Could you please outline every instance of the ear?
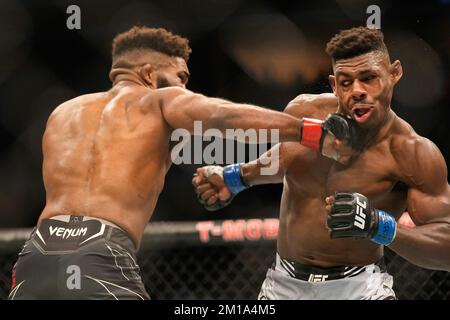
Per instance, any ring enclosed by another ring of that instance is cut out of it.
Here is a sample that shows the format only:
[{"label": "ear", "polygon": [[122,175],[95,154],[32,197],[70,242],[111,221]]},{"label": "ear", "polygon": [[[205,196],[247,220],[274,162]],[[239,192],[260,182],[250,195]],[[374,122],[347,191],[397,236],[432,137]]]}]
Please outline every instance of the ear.
[{"label": "ear", "polygon": [[336,93],[336,80],[334,75],[329,75],[329,83],[332,89],[335,96],[337,96]]},{"label": "ear", "polygon": [[390,66],[390,73],[392,77],[394,86],[399,80],[400,80],[403,74],[403,69],[400,61],[399,60],[395,60]]},{"label": "ear", "polygon": [[142,66],[139,72],[139,74],[143,81],[148,87],[152,88],[156,88],[156,77],[153,66],[150,64],[146,64]]}]

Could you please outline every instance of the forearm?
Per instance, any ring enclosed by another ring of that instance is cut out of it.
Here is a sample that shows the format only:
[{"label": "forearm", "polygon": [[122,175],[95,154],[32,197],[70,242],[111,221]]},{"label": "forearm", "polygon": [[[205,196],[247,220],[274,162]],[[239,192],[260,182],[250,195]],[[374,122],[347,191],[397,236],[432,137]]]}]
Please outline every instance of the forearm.
[{"label": "forearm", "polygon": [[446,222],[438,222],[410,228],[400,225],[397,226],[396,236],[394,240],[388,247],[396,253],[412,263],[424,268],[440,270],[450,271],[450,224]]},{"label": "forearm", "polygon": [[[223,136],[243,142],[259,143],[263,143],[260,129],[266,129],[265,142],[294,141],[299,143],[302,124],[302,120],[296,118],[290,115],[264,108],[252,105],[235,103],[222,99],[216,98],[212,98],[190,92],[186,90],[174,89],[170,95],[163,96],[162,110],[165,118],[169,125],[173,128],[183,128],[189,130],[191,134],[194,134],[194,122],[196,121],[201,123],[202,130],[214,129],[219,131]],[[240,131],[232,129],[241,129]]]},{"label": "forearm", "polygon": [[285,173],[285,169],[281,160],[281,156],[280,152],[281,144],[278,144],[262,155],[257,159],[248,163],[242,164],[242,180],[249,186],[276,183],[282,183]]},{"label": "forearm", "polygon": [[[287,114],[255,106],[245,104],[225,103],[220,103],[214,113],[209,117],[204,119],[204,128],[217,128],[226,134],[226,129],[232,129],[234,128],[246,130],[256,130],[256,134],[258,139],[257,143],[292,141],[296,142],[300,142],[300,135],[303,121]],[[247,133],[243,139],[237,135],[237,139],[245,142],[249,142],[250,132]],[[259,130],[266,129],[265,141],[260,141],[261,137]]]}]

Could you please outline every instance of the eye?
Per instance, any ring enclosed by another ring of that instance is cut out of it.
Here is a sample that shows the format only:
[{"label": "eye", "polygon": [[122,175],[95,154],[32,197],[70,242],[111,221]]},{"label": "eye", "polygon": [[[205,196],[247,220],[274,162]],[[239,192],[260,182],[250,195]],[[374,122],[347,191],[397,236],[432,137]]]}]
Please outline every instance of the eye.
[{"label": "eye", "polygon": [[349,80],[342,80],[341,82],[340,80],[340,85],[344,87],[349,87],[347,86],[351,85],[351,81]]},{"label": "eye", "polygon": [[370,81],[376,78],[376,75],[369,75],[367,76],[362,79],[362,81],[367,82],[365,81]]}]

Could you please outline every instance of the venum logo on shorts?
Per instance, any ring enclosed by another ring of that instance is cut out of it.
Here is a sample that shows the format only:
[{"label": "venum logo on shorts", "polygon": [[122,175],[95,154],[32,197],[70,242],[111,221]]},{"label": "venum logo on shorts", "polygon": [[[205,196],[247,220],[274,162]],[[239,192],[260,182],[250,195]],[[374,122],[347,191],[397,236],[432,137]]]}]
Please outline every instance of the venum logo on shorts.
[{"label": "venum logo on shorts", "polygon": [[361,202],[359,198],[360,197],[356,197],[356,213],[355,218],[354,225],[361,229],[364,229],[365,225],[366,214],[362,211],[366,209],[367,205],[368,204],[364,201]]},{"label": "venum logo on shorts", "polygon": [[54,227],[50,226],[49,229],[50,235],[52,236],[54,235],[63,239],[66,239],[70,237],[75,237],[82,236],[86,235],[87,229],[87,227],[78,228],[74,228]]}]

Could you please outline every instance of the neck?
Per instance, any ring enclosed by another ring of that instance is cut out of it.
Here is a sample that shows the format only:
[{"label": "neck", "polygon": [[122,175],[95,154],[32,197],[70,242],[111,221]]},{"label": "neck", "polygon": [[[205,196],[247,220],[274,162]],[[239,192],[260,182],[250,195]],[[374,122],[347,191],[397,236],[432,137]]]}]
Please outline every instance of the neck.
[{"label": "neck", "polygon": [[125,68],[114,68],[116,69],[112,69],[109,76],[111,81],[113,82],[113,87],[118,85],[122,83],[126,83],[128,85],[137,85],[146,87],[150,86],[142,80],[136,73],[135,71]]},{"label": "neck", "polygon": [[364,147],[367,148],[385,139],[388,135],[392,125],[393,124],[396,117],[396,115],[390,108],[382,122],[377,126],[366,131],[367,132],[365,136]]}]

